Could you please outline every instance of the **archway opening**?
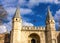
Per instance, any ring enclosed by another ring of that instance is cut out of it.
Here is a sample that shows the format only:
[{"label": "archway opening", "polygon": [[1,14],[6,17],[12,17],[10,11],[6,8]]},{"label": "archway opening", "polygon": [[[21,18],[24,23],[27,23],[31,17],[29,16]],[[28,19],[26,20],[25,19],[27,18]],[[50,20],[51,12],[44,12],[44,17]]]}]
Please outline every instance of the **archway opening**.
[{"label": "archway opening", "polygon": [[36,43],[36,41],[37,40],[33,39],[32,38],[31,43]]},{"label": "archway opening", "polygon": [[38,34],[34,33],[33,33],[29,35],[28,38],[28,43],[40,43],[40,38]]}]

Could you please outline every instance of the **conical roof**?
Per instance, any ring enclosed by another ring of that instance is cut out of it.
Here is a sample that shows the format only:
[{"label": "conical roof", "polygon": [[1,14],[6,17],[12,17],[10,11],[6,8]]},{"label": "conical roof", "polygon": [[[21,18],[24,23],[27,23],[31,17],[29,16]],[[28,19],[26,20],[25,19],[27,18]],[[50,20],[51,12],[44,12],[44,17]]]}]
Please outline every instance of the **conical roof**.
[{"label": "conical roof", "polygon": [[48,6],[47,18],[45,19],[49,20],[53,20],[53,17],[49,7]]},{"label": "conical roof", "polygon": [[15,14],[13,18],[20,18],[20,9],[21,8],[17,7]]}]

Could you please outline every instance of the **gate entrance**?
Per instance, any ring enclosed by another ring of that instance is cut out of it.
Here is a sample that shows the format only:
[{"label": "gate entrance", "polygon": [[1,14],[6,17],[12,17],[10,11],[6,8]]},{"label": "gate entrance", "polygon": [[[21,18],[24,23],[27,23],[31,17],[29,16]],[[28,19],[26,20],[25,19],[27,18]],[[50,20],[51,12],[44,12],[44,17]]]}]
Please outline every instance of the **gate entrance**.
[{"label": "gate entrance", "polygon": [[33,33],[29,35],[28,39],[28,43],[40,43],[40,38],[37,34]]},{"label": "gate entrance", "polygon": [[37,40],[33,39],[32,38],[31,43],[36,43],[36,41]]}]

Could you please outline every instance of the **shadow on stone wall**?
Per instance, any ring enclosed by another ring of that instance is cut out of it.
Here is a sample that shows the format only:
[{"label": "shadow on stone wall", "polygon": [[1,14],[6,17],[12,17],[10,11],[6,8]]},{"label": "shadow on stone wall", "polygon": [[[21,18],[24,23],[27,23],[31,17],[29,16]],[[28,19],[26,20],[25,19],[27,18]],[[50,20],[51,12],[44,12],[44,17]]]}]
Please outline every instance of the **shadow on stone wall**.
[{"label": "shadow on stone wall", "polygon": [[10,43],[10,34],[8,32],[7,34],[3,33],[4,34],[0,34],[0,43]]},{"label": "shadow on stone wall", "polygon": [[60,43],[60,32],[59,35],[57,37],[57,42]]},{"label": "shadow on stone wall", "polygon": [[10,34],[5,34],[4,43],[10,43]]}]

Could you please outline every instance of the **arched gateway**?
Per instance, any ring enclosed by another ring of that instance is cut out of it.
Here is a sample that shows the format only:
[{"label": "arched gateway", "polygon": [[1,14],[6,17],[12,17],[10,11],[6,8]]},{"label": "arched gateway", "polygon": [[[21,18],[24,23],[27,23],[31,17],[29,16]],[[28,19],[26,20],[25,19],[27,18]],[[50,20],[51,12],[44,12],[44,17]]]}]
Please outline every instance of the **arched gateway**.
[{"label": "arched gateway", "polygon": [[35,34],[37,33],[33,33],[29,35],[28,38],[28,43],[40,43],[40,39],[39,35]]}]

